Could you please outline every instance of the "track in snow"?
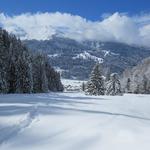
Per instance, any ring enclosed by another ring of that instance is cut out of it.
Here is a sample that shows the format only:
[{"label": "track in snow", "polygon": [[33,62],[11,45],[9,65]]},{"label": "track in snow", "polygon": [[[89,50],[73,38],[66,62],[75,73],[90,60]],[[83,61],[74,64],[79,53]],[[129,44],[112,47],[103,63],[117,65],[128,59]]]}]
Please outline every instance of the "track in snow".
[{"label": "track in snow", "polygon": [[36,107],[32,107],[34,108],[28,113],[27,114],[23,120],[22,119],[16,124],[11,126],[1,127],[0,128],[0,144],[6,143],[8,140],[14,137],[20,132],[24,130],[26,128],[30,126],[30,125],[33,121],[37,115],[37,109]]}]

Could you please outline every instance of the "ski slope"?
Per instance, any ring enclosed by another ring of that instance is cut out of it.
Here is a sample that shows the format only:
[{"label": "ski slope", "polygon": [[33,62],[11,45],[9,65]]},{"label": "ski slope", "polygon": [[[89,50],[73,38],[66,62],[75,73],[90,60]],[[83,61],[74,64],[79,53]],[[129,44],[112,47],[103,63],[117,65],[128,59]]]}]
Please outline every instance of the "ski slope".
[{"label": "ski slope", "polygon": [[75,150],[149,150],[150,148],[150,95],[127,95],[110,97],[112,96],[86,96],[82,93],[72,92],[64,93],[33,94],[0,95],[0,150]]}]

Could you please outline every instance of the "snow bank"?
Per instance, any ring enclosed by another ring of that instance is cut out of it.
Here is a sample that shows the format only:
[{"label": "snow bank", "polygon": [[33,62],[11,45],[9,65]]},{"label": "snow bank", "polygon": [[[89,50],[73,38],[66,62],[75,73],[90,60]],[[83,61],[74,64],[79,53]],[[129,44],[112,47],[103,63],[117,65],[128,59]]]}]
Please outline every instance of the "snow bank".
[{"label": "snow bank", "polygon": [[112,96],[86,96],[81,93],[75,93],[67,92],[65,93],[35,94],[29,95],[24,94],[20,95],[19,94],[13,95],[0,95],[0,150],[45,150],[49,149],[56,150],[100,150],[98,149],[107,150],[149,150],[150,145],[149,141],[150,129],[150,95],[138,95]]}]

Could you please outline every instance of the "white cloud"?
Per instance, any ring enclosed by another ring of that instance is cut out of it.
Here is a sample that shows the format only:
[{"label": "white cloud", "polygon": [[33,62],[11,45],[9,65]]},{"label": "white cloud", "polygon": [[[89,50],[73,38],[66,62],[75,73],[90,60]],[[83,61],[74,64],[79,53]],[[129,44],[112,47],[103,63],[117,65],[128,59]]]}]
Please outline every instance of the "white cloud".
[{"label": "white cloud", "polygon": [[54,34],[63,33],[63,36],[71,38],[77,40],[93,40],[110,41],[114,41],[121,42],[129,44],[135,44],[139,45],[150,46],[150,14],[146,14],[134,16],[128,16],[127,14],[117,13],[106,15],[103,16],[103,20],[93,22],[81,17],[65,13],[55,12],[57,13],[34,13],[36,14],[27,13],[16,16],[8,16],[2,13],[0,15],[0,24],[4,28],[10,32],[15,34],[22,39],[32,39],[43,40],[48,39]]}]

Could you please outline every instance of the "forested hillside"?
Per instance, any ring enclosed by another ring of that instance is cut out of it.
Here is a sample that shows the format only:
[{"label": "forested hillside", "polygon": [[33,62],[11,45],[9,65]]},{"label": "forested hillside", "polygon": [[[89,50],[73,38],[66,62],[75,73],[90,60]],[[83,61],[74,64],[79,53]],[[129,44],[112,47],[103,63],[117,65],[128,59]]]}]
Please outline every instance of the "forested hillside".
[{"label": "forested hillside", "polygon": [[46,56],[41,53],[34,53],[34,56],[22,43],[22,42],[13,35],[6,33],[8,32],[0,28],[0,93],[32,93],[32,92],[36,93],[52,91],[62,91],[63,87],[60,80],[60,76],[59,73],[54,70],[50,65]]}]

